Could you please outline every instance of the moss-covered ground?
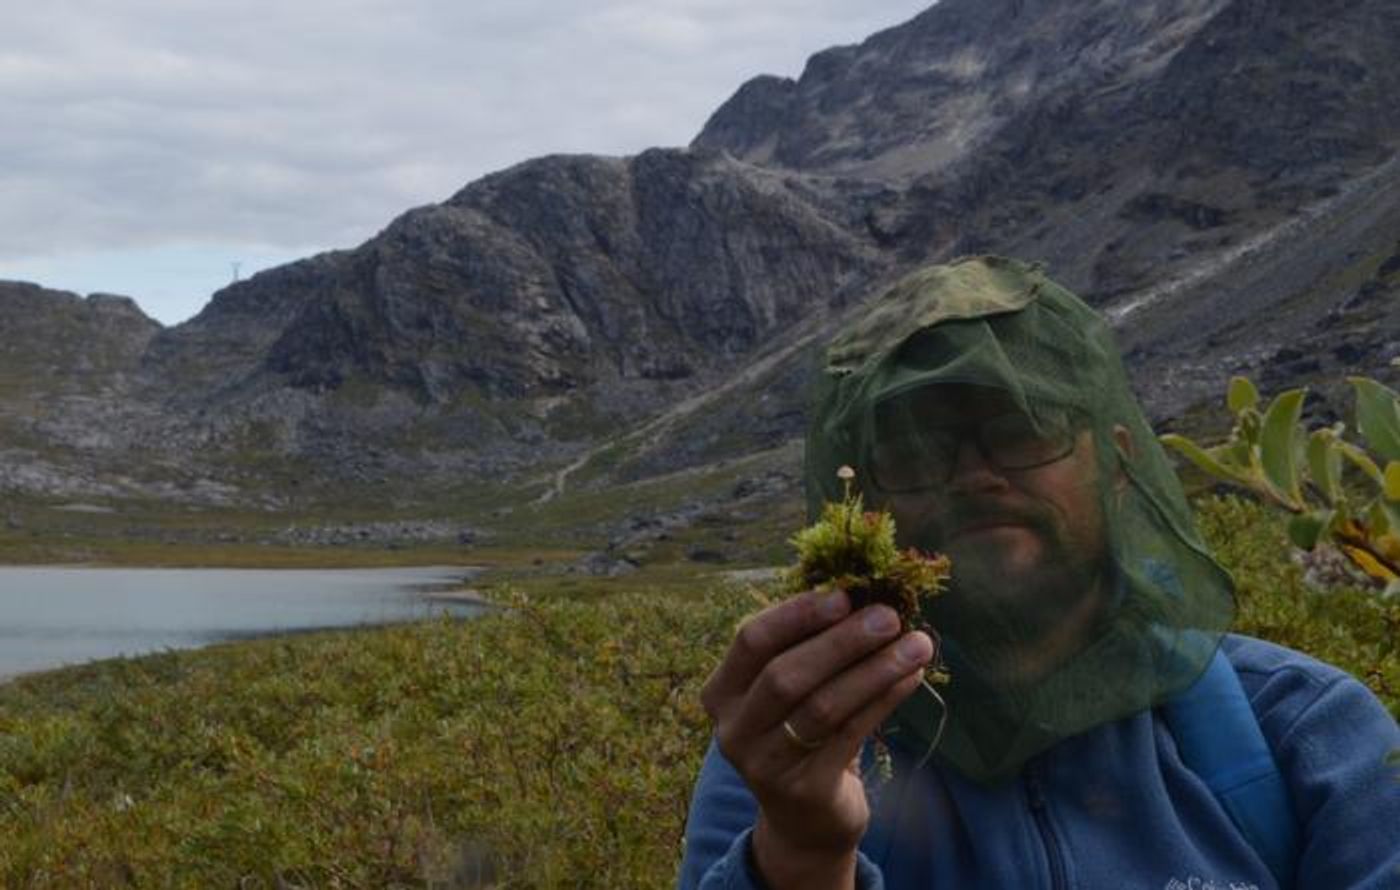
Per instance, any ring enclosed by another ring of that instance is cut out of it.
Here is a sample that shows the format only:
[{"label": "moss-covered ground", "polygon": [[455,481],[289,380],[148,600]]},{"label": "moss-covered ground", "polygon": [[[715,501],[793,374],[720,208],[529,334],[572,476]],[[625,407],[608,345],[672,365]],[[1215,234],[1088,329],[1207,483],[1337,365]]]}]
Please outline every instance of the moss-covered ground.
[{"label": "moss-covered ground", "polygon": [[[652,888],[670,886],[677,866],[688,793],[710,732],[696,693],[754,599],[709,566],[661,559],[622,579],[592,579],[551,572],[521,554],[500,564],[495,588],[504,608],[488,617],[251,642],[102,663],[22,679],[0,686],[0,887],[369,887]],[[1400,714],[1400,605],[1361,590],[1310,591],[1288,557],[1279,521],[1253,505],[1214,498],[1203,503],[1202,528],[1241,582],[1240,630],[1289,644],[1353,671]]]}]

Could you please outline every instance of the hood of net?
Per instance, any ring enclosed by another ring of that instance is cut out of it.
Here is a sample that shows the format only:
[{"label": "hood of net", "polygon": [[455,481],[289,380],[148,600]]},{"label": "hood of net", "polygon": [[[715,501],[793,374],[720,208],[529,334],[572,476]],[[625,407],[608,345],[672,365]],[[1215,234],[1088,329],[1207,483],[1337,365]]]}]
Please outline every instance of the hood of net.
[{"label": "hood of net", "polygon": [[[1232,579],[1204,547],[1172,466],[1145,419],[1132,392],[1108,326],[1097,313],[1034,266],[1006,258],[982,255],[920,270],[891,286],[859,321],[830,344],[816,390],[803,463],[809,514],[814,520],[824,502],[841,498],[840,466],[853,466],[867,505],[899,509],[868,472],[880,436],[913,435],[945,396],[962,404],[987,399],[1032,418],[1074,417],[1078,474],[1092,490],[1079,493],[1080,515],[1060,521],[1097,531],[1097,547],[1078,547],[1073,571],[1052,563],[1064,551],[1041,550],[1045,571],[1011,576],[997,552],[1007,538],[992,534],[944,540],[948,532],[906,522],[897,529],[900,545],[947,553],[954,563],[950,589],[926,604],[924,617],[938,633],[951,681],[939,690],[947,705],[947,722],[934,756],[974,780],[990,784],[1015,776],[1029,759],[1063,739],[1156,705],[1187,687],[1203,672],[1234,616]],[[933,743],[943,713],[935,698],[921,690],[903,703],[885,730],[890,740],[915,752]],[[955,499],[935,489],[901,497]],[[1035,497],[1014,490],[1007,497],[1034,505]]]}]

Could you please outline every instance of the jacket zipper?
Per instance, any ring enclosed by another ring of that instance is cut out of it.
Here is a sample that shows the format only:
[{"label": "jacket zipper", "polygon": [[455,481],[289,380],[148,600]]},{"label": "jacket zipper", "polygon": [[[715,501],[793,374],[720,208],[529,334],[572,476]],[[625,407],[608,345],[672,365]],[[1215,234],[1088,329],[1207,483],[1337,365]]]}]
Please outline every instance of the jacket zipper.
[{"label": "jacket zipper", "polygon": [[1046,800],[1043,791],[1043,784],[1038,773],[1028,769],[1026,780],[1028,802],[1048,860],[1051,874],[1051,886],[1057,890],[1067,890],[1068,884],[1063,855],[1058,837],[1051,821]]}]

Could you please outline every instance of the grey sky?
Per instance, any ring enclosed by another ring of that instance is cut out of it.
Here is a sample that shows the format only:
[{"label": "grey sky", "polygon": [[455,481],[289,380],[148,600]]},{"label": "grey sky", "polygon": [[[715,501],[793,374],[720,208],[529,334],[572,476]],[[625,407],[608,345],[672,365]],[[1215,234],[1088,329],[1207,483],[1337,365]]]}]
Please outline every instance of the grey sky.
[{"label": "grey sky", "polygon": [[854,42],[913,16],[932,0],[893,0],[872,10],[852,0],[379,0],[190,0],[54,0],[34,5],[8,0],[0,33],[0,267],[0,278],[24,278],[64,290],[126,292],[167,324],[192,315],[241,261],[243,274],[324,248],[355,246],[411,206],[442,200],[474,178],[530,157],[553,152],[633,153],[651,145],[685,145],[719,104],[745,80],[761,72],[797,76],[806,57],[830,45]]}]

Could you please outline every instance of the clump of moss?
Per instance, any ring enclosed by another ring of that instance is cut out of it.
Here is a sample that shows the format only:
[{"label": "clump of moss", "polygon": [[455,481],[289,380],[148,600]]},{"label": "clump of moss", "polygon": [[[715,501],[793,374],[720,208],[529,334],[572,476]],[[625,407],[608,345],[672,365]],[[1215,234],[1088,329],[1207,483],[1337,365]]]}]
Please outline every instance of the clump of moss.
[{"label": "clump of moss", "polygon": [[792,593],[827,585],[847,591],[855,610],[874,603],[886,604],[899,613],[904,630],[919,629],[932,632],[923,618],[922,603],[941,592],[949,575],[950,563],[946,556],[926,554],[914,548],[899,549],[895,542],[895,521],[887,511],[866,511],[861,494],[853,490],[854,470],[844,466],[837,472],[845,487],[842,501],[827,503],[818,522],[798,532],[791,540],[798,553],[798,564],[788,571],[785,584]]},{"label": "clump of moss", "polygon": [[[919,686],[939,704],[941,716],[934,738],[916,768],[926,763],[941,739],[947,718],[947,705],[934,687],[947,683],[950,677],[940,661],[941,638],[924,618],[923,602],[941,593],[950,574],[950,560],[944,555],[926,554],[914,548],[899,549],[896,544],[895,519],[885,510],[866,511],[862,495],[853,489],[854,469],[843,465],[838,471],[844,490],[841,501],[825,503],[820,519],[791,538],[798,555],[798,564],[789,569],[785,581],[789,591],[795,593],[818,587],[834,587],[846,591],[855,610],[876,603],[887,604],[899,614],[903,631],[922,630],[930,636],[936,648],[932,665]],[[884,738],[878,731],[874,739],[874,780],[888,782],[893,774],[893,759]]]}]

